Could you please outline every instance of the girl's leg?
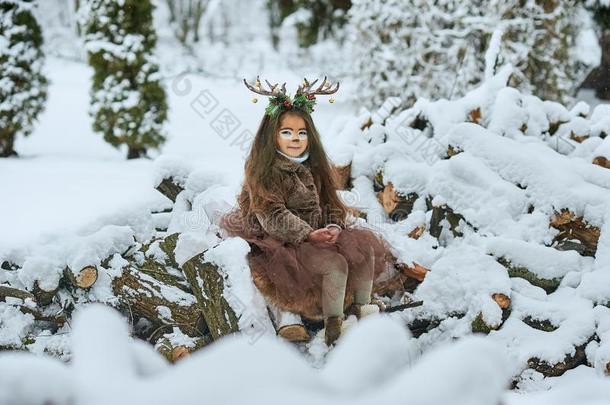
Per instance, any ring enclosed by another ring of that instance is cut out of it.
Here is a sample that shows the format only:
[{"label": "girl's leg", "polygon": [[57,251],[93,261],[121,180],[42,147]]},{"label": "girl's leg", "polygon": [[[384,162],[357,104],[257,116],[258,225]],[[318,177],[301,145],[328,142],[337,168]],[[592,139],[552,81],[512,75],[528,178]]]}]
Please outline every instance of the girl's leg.
[{"label": "girl's leg", "polygon": [[370,303],[373,284],[374,268],[374,252],[373,248],[369,246],[368,249],[367,259],[362,264],[356,268],[349,268],[348,282],[354,291],[354,303],[356,304],[365,305]]},{"label": "girl's leg", "polygon": [[324,317],[335,316],[343,316],[345,295],[347,286],[348,264],[345,257],[333,249],[321,249],[314,252],[308,252],[299,257],[305,268],[309,269],[314,272],[321,275],[322,279],[321,298],[322,309]]},{"label": "girl's leg", "polygon": [[326,271],[324,272],[322,282],[322,301],[323,313],[325,317],[336,316],[343,316],[345,295],[348,273],[348,267],[347,262],[344,257],[337,253],[333,254],[335,255],[330,256],[325,264]]}]

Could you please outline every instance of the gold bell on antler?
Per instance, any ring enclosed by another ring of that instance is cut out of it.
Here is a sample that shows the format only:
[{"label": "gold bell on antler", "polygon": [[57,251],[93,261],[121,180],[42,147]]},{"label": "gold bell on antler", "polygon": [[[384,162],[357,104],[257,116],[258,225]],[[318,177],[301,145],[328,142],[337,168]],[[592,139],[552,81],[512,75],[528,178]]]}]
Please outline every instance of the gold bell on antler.
[{"label": "gold bell on antler", "polygon": [[329,103],[333,104],[335,101],[335,99],[333,98],[329,98]]},{"label": "gold bell on antler", "polygon": [[255,97],[253,98],[252,98],[251,102],[253,103],[257,103],[258,99]]}]

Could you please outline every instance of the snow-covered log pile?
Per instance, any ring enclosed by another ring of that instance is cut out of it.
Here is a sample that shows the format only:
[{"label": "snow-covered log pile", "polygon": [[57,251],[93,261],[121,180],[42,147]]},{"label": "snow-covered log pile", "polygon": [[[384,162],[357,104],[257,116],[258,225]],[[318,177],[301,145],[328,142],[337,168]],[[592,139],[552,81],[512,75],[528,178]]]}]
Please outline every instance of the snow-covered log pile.
[{"label": "snow-covered log pile", "polygon": [[509,64],[499,69],[497,74],[459,100],[419,100],[408,110],[397,109],[400,100],[390,99],[376,112],[335,121],[335,135],[329,140],[332,160],[351,173],[342,196],[363,212],[362,216],[386,233],[402,262],[416,261],[431,270],[410,297],[424,302],[420,307],[393,314],[408,324],[425,323],[427,331],[418,338],[422,352],[437,343],[476,332],[486,333],[488,339],[502,343],[513,358],[511,372],[516,384],[539,373],[553,377],[581,364],[593,365],[600,373],[610,373],[610,360],[607,349],[610,296],[610,171],[605,163],[610,156],[610,105],[598,105],[593,111],[582,101],[569,110],[555,102],[545,101],[506,86],[513,69]]}]

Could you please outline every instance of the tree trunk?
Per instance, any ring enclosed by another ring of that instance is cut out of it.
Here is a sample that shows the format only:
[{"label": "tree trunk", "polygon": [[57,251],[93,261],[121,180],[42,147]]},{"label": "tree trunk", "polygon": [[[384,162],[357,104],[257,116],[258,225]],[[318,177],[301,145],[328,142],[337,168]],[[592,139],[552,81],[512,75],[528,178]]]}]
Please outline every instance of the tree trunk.
[{"label": "tree trunk", "polygon": [[146,157],[146,150],[145,148],[137,147],[129,145],[128,150],[127,159],[134,159],[144,157]]},{"label": "tree trunk", "polygon": [[0,157],[4,157],[17,156],[17,154],[14,150],[14,134],[10,133],[8,129],[0,130]]},{"label": "tree trunk", "polygon": [[178,194],[184,190],[181,186],[174,182],[173,178],[164,178],[155,189],[175,203],[177,198]]},{"label": "tree trunk", "polygon": [[11,287],[10,286],[0,285],[0,301],[6,301],[6,298],[15,298],[20,299],[24,302],[26,299],[30,299],[36,303],[36,297],[31,293],[27,291]]},{"label": "tree trunk", "polygon": [[[122,269],[122,275],[112,280],[113,293],[119,298],[119,307],[127,313],[134,323],[140,318],[144,318],[152,324],[150,328],[138,334],[148,333],[146,338],[165,327],[176,326],[184,333],[190,336],[203,336],[207,330],[194,296],[185,292],[178,288],[167,284],[141,271],[137,265],[131,263]],[[149,334],[151,328],[156,328],[153,332]]]},{"label": "tree trunk", "polygon": [[188,261],[181,267],[194,293],[213,339],[217,339],[224,335],[236,332],[238,331],[238,319],[233,310],[223,296],[224,288],[223,278],[214,264],[206,262],[203,257],[204,253],[201,253]]},{"label": "tree trunk", "polygon": [[550,364],[535,357],[528,360],[529,367],[539,372],[548,377],[553,377],[560,376],[569,370],[578,367],[579,365],[586,364],[587,359],[586,358],[585,349],[588,343],[593,339],[591,338],[583,344],[576,347],[574,354],[566,354],[564,360],[554,364]]},{"label": "tree trunk", "polygon": [[39,285],[38,281],[36,281],[31,292],[36,298],[37,304],[45,306],[50,304],[57,293],[59,288],[59,285],[52,289],[48,290],[42,289]]}]

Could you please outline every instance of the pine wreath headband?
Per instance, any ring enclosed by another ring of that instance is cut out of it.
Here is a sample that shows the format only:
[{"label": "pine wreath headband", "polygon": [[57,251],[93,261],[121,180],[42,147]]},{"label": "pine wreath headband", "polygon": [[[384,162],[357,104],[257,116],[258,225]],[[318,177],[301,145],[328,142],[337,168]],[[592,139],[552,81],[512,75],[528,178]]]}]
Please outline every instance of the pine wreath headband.
[{"label": "pine wreath headband", "polygon": [[[329,95],[338,91],[339,87],[339,83],[333,88],[331,82],[327,81],[327,77],[325,76],[320,86],[316,89],[312,89],[313,85],[319,80],[317,79],[310,83],[307,79],[303,78],[303,83],[299,86],[292,99],[286,92],[286,82],[280,88],[278,83],[272,85],[269,81],[265,81],[270,90],[264,90],[262,86],[258,75],[254,85],[249,84],[244,78],[244,83],[248,89],[257,94],[269,96],[269,102],[264,113],[270,116],[274,116],[280,112],[296,108],[309,113],[313,112],[316,101],[316,95]],[[258,101],[256,97],[252,99],[253,104]],[[329,102],[334,104],[334,99],[330,97]]]}]

